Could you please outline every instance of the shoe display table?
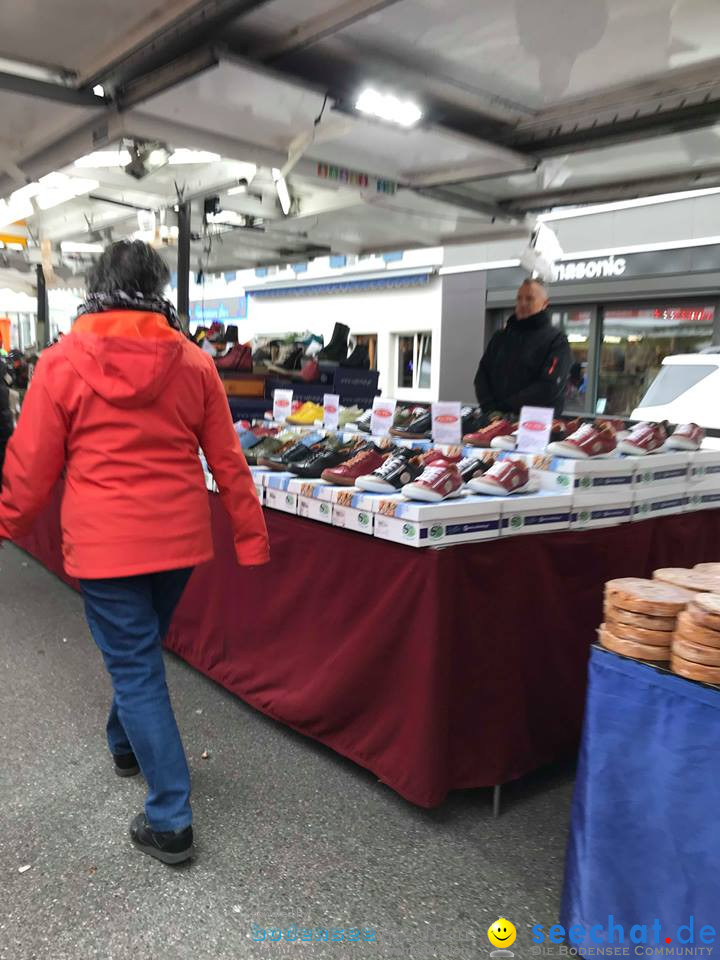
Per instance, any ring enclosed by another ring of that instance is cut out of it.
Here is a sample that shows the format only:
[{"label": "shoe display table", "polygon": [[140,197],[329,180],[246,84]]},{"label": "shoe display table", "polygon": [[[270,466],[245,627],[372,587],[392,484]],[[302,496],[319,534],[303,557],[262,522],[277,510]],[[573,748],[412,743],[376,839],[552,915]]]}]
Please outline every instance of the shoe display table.
[{"label": "shoe display table", "polygon": [[[694,955],[701,955],[700,947],[718,939],[702,939],[703,928],[713,924],[717,934],[720,911],[720,831],[717,812],[720,807],[720,689],[677,677],[666,671],[594,647],[591,652],[586,713],[572,812],[561,920],[566,931],[575,925],[588,931],[597,923],[595,950],[614,942],[607,929],[609,915],[624,932],[626,947],[633,924],[647,924],[648,936],[643,954],[672,942],[669,952],[694,943]],[[679,927],[693,923],[694,940],[687,929],[678,936]],[[652,925],[656,918],[661,927],[655,940]]]},{"label": "shoe display table", "polygon": [[[263,568],[239,568],[235,563],[230,525],[218,496],[210,493],[217,557],[195,571],[175,617],[167,643],[170,650],[263,713],[323,743],[366,768],[412,803],[428,807],[441,803],[449,790],[502,784],[574,751],[579,741],[585,693],[588,653],[602,619],[603,583],[615,577],[649,575],[654,568],[720,560],[720,510],[707,510],[607,528],[525,536],[422,551],[267,509],[272,562]],[[58,490],[53,503],[21,546],[62,577]]]}]

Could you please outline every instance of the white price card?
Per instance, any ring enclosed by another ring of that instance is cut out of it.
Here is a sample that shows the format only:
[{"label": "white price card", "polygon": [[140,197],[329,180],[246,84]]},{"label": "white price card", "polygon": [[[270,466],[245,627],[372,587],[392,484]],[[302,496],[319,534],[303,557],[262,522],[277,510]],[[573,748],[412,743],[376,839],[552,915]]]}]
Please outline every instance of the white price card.
[{"label": "white price card", "polygon": [[375,436],[382,436],[387,435],[393,424],[393,420],[396,406],[396,400],[384,400],[376,397],[373,402],[371,424],[371,434]]},{"label": "white price card", "polygon": [[460,402],[437,402],[432,404],[432,437],[435,444],[460,445],[462,441],[462,429],[461,406]]},{"label": "white price card", "polygon": [[324,394],[323,406],[324,412],[324,427],[328,430],[337,430],[339,421],[340,403],[340,399],[339,395],[333,394]]},{"label": "white price card", "polygon": [[293,390],[277,389],[273,393],[273,420],[280,422],[284,422],[291,413],[292,410]]},{"label": "white price card", "polygon": [[553,408],[523,406],[520,413],[517,441],[517,452],[534,453],[544,453],[550,438],[554,412]]}]

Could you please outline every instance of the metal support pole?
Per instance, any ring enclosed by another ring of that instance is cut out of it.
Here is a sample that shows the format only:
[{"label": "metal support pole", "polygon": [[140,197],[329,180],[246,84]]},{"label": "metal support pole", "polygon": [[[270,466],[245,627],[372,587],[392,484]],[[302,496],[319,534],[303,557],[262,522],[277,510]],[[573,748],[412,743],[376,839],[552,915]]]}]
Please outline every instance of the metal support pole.
[{"label": "metal support pole", "polygon": [[187,325],[189,317],[190,249],[190,242],[191,210],[189,201],[185,201],[178,206],[178,244],[177,267],[177,309],[183,323]]},{"label": "metal support pole", "polygon": [[36,332],[37,346],[39,351],[43,349],[48,344],[49,332],[49,308],[47,291],[44,272],[42,265],[38,264],[36,268],[37,300],[37,319]]},{"label": "metal support pole", "polygon": [[501,799],[501,795],[502,785],[498,784],[493,787],[493,816],[496,820],[500,815]]}]

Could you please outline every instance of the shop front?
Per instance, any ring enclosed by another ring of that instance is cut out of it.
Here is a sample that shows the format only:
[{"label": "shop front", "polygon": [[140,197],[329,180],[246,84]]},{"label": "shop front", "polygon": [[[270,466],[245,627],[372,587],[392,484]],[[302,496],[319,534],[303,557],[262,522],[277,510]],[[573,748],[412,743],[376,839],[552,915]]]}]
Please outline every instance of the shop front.
[{"label": "shop front", "polygon": [[[555,269],[555,279],[550,288],[552,323],[566,332],[574,357],[566,401],[565,411],[626,416],[638,405],[667,355],[698,352],[720,342],[720,245],[708,246],[564,261]],[[526,275],[519,267],[487,271],[488,337],[504,323],[513,310],[515,291]]]}]

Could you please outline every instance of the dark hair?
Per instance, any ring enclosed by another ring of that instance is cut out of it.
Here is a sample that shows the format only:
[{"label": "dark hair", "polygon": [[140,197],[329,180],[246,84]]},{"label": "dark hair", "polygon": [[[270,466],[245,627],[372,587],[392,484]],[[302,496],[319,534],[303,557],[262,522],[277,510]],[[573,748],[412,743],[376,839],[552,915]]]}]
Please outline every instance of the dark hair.
[{"label": "dark hair", "polygon": [[111,293],[117,291],[128,293],[139,293],[147,297],[160,297],[170,279],[170,272],[166,264],[155,250],[143,241],[119,241],[107,247],[91,270],[88,277],[88,293]]}]

